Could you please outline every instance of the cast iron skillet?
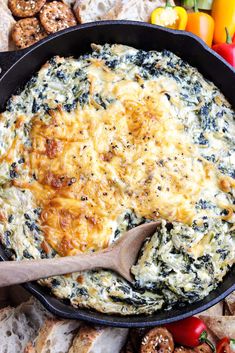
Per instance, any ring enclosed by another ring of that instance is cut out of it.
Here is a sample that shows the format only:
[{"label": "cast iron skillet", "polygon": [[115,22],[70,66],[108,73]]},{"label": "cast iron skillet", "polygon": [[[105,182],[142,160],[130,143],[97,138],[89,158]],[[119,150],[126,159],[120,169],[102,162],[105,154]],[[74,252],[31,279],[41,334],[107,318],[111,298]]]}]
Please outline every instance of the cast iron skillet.
[{"label": "cast iron skillet", "polygon": [[[211,80],[219,87],[235,109],[235,71],[223,60],[193,35],[162,28],[139,22],[123,21],[107,21],[87,24],[71,28],[55,34],[28,49],[12,53],[8,52],[0,54],[0,66],[2,70],[0,81],[0,111],[3,111],[8,98],[32,76],[46,61],[54,55],[68,56],[72,55],[77,56],[90,50],[90,43],[120,43],[147,50],[161,50],[166,49],[170,50],[197,68],[207,78]],[[161,311],[155,314],[146,316],[142,315],[123,317],[116,315],[108,315],[89,310],[77,309],[57,299],[49,294],[48,290],[35,283],[28,283],[23,286],[42,302],[49,311],[64,318],[83,319],[98,324],[104,324],[112,326],[133,327],[140,327],[157,325],[179,320],[198,313],[208,308],[223,299],[235,289],[235,265],[222,283],[202,301],[183,307],[179,306],[169,311]],[[6,261],[7,255],[0,246],[0,258]]]}]

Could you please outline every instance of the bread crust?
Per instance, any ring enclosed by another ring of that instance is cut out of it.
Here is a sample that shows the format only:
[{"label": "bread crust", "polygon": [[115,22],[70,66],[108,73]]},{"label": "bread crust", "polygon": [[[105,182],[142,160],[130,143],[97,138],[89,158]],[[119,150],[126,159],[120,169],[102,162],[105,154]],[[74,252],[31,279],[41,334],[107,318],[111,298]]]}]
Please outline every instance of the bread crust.
[{"label": "bread crust", "polygon": [[[83,23],[100,20],[104,20],[131,19],[139,21],[148,21],[150,17],[151,13],[156,7],[161,6],[165,6],[166,2],[165,0],[117,0],[111,5],[108,0],[101,2],[101,4],[106,3],[110,5],[108,10],[99,16],[92,9],[95,5],[98,9],[99,4],[97,4],[98,0],[75,0],[74,8],[74,12],[77,19],[79,23]],[[175,1],[171,0],[171,3],[173,6]],[[133,9],[135,10],[133,13]]]},{"label": "bread crust", "polygon": [[94,328],[90,326],[86,325],[85,325],[80,328],[78,335],[74,338],[73,344],[68,353],[89,353],[94,343],[94,342],[99,335],[102,334],[103,329],[99,328]]},{"label": "bread crust", "polygon": [[69,6],[61,2],[57,1],[53,1],[49,3],[46,3],[45,5],[40,12],[40,15],[39,15],[42,26],[43,26],[47,33],[54,33],[60,30],[73,26],[75,26],[77,23],[76,19],[72,11]]},{"label": "bread crust", "polygon": [[35,349],[32,343],[30,341],[30,344],[29,342],[25,348],[23,353],[36,353]]}]

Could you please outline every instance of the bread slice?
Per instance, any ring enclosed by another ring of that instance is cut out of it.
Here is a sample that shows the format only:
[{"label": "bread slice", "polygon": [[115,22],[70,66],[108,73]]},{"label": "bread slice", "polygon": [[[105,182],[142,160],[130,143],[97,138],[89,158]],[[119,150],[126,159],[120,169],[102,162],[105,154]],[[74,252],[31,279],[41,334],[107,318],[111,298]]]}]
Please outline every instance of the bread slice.
[{"label": "bread slice", "polygon": [[4,309],[0,310],[0,323],[1,321],[0,330],[1,343],[0,346],[0,353],[15,353],[24,352],[24,350],[29,341],[34,341],[37,335],[38,330],[47,315],[49,315],[46,311],[36,299],[29,299],[31,300],[23,304],[16,308],[8,307]]},{"label": "bread slice", "polygon": [[0,48],[0,52],[3,51],[13,50],[16,48],[15,47],[11,39],[11,32],[12,28],[15,23],[15,21],[9,9],[6,5],[5,2],[0,2]]},{"label": "bread slice", "polygon": [[85,326],[81,327],[73,342],[72,346],[69,351],[69,353],[115,353],[119,353],[124,345],[127,338],[128,333],[128,329],[116,328],[104,327],[100,328],[96,328],[85,325]]},{"label": "bread slice", "polygon": [[24,353],[35,353],[35,348],[33,343],[31,342],[29,342],[26,346],[24,350]]},{"label": "bread slice", "polygon": [[225,300],[227,304],[231,315],[235,315],[235,291],[231,293]]},{"label": "bread slice", "polygon": [[116,11],[119,11],[121,6],[122,0],[77,0],[75,1],[74,10],[75,14],[77,18],[80,23],[84,23],[96,21],[104,19],[107,14],[113,12],[113,16],[117,15],[116,14]]},{"label": "bread slice", "polygon": [[222,339],[224,337],[231,337],[231,338],[235,337],[235,316],[213,316],[199,315],[201,319],[205,322],[206,326],[215,334],[218,339]]},{"label": "bread slice", "polygon": [[[154,9],[160,6],[165,6],[167,0],[75,0],[74,11],[77,18],[80,23],[83,23],[101,20],[128,20],[145,21],[149,21],[151,13]],[[172,5],[175,2],[172,0]]]},{"label": "bread slice", "polygon": [[47,319],[40,330],[34,346],[34,352],[32,350],[32,347],[29,347],[31,350],[28,350],[28,353],[63,353],[67,353],[72,343],[72,341],[78,329],[81,324],[79,321],[71,320]]},{"label": "bread slice", "polygon": [[[165,0],[122,0],[122,6],[119,7],[120,11],[118,11],[115,18],[112,19],[121,20],[132,20],[145,22],[149,22],[152,11],[158,7],[165,6],[166,2]],[[174,5],[174,3],[172,0],[172,5]],[[106,19],[107,15],[103,17]]]}]

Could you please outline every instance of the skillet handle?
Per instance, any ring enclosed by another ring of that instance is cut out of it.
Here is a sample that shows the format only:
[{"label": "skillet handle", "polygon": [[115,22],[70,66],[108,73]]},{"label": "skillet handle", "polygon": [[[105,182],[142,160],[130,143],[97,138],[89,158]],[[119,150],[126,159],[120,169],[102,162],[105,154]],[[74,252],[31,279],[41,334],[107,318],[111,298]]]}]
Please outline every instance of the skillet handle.
[{"label": "skillet handle", "polygon": [[21,57],[27,52],[27,48],[23,50],[16,51],[2,52],[0,54],[0,80],[4,75],[19,59]]}]

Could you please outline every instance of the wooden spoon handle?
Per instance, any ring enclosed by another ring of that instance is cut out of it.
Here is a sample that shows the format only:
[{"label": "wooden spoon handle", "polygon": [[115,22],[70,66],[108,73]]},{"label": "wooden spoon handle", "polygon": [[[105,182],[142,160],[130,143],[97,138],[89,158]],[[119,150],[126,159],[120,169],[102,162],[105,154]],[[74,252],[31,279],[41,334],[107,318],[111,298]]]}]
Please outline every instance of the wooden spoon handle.
[{"label": "wooden spoon handle", "polygon": [[75,256],[60,257],[51,259],[33,260],[11,261],[6,261],[0,262],[0,287],[2,287],[26,282],[57,275],[61,275],[74,272],[93,269],[98,268],[112,268],[113,259],[109,249],[99,252],[91,254],[83,254]]}]

